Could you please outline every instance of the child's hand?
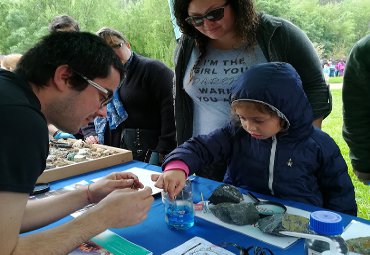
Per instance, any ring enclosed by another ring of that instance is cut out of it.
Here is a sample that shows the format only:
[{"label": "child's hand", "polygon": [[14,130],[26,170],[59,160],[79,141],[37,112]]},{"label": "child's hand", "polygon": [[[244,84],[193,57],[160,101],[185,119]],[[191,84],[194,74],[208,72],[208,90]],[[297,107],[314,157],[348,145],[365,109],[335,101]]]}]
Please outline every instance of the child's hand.
[{"label": "child's hand", "polygon": [[156,175],[152,175],[152,181],[156,181],[155,186],[162,189],[167,192],[168,192],[170,199],[174,199],[175,196],[182,190],[185,185],[186,177],[186,175],[184,171],[179,169],[175,169],[173,170],[167,171],[161,174]]}]

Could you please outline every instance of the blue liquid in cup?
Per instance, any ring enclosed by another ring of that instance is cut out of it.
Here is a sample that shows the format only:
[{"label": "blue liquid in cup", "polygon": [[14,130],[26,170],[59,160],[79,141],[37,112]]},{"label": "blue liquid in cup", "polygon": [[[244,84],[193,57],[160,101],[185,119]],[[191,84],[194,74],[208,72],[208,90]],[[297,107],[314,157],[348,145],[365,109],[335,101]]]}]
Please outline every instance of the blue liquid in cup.
[{"label": "blue liquid in cup", "polygon": [[194,212],[193,203],[185,200],[181,200],[179,201],[175,201],[171,203],[166,204],[165,213],[165,219],[169,227],[172,228],[180,230],[185,230],[191,228],[194,224]]}]

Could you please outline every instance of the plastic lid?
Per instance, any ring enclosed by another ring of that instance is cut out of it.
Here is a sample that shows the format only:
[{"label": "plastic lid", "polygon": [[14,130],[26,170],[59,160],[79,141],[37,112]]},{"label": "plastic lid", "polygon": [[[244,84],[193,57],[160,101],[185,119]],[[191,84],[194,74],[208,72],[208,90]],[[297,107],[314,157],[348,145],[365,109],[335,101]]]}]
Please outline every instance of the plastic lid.
[{"label": "plastic lid", "polygon": [[315,211],[310,214],[310,228],[318,234],[323,235],[338,235],[342,234],[343,230],[342,217],[336,213],[328,211]]}]

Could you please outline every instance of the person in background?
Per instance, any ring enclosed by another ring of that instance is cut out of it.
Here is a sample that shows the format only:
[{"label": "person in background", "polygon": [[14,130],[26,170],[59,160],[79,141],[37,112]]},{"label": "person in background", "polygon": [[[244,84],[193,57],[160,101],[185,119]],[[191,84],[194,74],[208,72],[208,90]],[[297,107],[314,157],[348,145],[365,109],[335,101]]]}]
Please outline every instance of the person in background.
[{"label": "person in background", "polygon": [[22,54],[18,54],[14,53],[15,54],[9,54],[4,56],[1,62],[1,68],[2,68],[9,71],[14,71],[18,62],[22,56]]},{"label": "person in background", "polygon": [[345,62],[342,58],[341,60],[339,60],[336,66],[337,71],[338,69],[338,75],[336,76],[342,77],[344,74],[345,66]]},{"label": "person in background", "polygon": [[328,63],[326,61],[323,65],[323,72],[326,84],[329,84],[330,72],[330,67]]},{"label": "person in background", "polygon": [[151,163],[159,166],[163,160],[164,156],[176,147],[175,126],[172,88],[173,72],[160,61],[141,56],[131,50],[131,46],[127,39],[119,31],[109,28],[102,28],[96,34],[105,40],[107,44],[111,46],[124,65],[125,71],[125,78],[115,94],[114,100],[107,106],[108,114],[107,118],[98,118],[87,127],[82,129],[86,141],[90,143],[98,143],[126,149],[133,151],[133,159]]},{"label": "person in background", "polygon": [[330,77],[336,77],[336,67],[335,62],[334,60],[330,60],[329,62],[330,72]]},{"label": "person in background", "polygon": [[157,187],[165,189],[171,197],[176,196],[184,186],[185,181],[188,175],[195,173],[200,169],[215,162],[220,158],[228,162],[227,170],[224,176],[224,182],[241,188],[276,197],[305,203],[353,215],[357,215],[357,207],[355,199],[354,187],[348,174],[347,166],[335,141],[327,134],[313,125],[313,114],[311,106],[303,89],[301,80],[297,72],[290,64],[278,62],[271,62],[251,66],[233,85],[231,92],[231,105],[235,118],[230,124],[206,135],[195,136],[177,148],[167,156],[163,165],[164,172],[155,183]]},{"label": "person in background", "polygon": [[[0,199],[1,203],[0,216],[0,239],[2,255],[32,254],[67,254],[79,245],[109,228],[121,228],[137,224],[145,219],[153,201],[150,187],[139,191],[130,187],[144,188],[137,177],[131,173],[125,172],[113,173],[94,183],[60,195],[36,200],[29,200],[29,194],[33,191],[36,181],[45,169],[49,146],[47,123],[51,123],[65,132],[73,133],[97,116],[105,116],[106,105],[112,98],[112,91],[116,89],[123,76],[122,64],[110,47],[95,35],[83,32],[62,32],[49,34],[22,56],[14,73],[0,69],[0,112],[4,125],[0,125]],[[91,203],[97,204],[77,218],[60,226],[24,236],[19,234],[48,225]],[[34,133],[31,137],[28,132]]]},{"label": "person in background", "polygon": [[370,135],[369,131],[370,123],[370,42],[370,35],[367,35],[356,43],[350,52],[344,74],[342,98],[343,104],[343,137],[348,145],[350,151],[349,155],[354,172],[360,180],[370,185]]},{"label": "person in background", "polygon": [[55,16],[49,24],[48,28],[50,33],[55,32],[59,32],[63,31],[66,32],[71,31],[75,31],[79,32],[80,31],[80,27],[78,22],[75,19],[68,15],[58,15],[60,16]]},{"label": "person in background", "polygon": [[[60,16],[55,16],[51,22],[49,24],[49,31],[50,33],[59,32],[69,32],[74,31],[79,32],[80,30],[79,24],[75,19],[68,15],[58,15]],[[48,126],[49,132],[49,136],[55,139],[66,139],[70,138],[75,139],[83,139],[83,136],[80,131],[75,134],[72,134],[64,132],[60,130],[50,123]]]},{"label": "person in background", "polygon": [[[304,90],[314,111],[314,124],[320,128],[324,117],[330,113],[331,109],[330,92],[324,79],[320,61],[312,44],[305,34],[297,27],[284,19],[261,13],[257,13],[252,0],[174,0],[174,12],[177,22],[183,35],[178,44],[175,55],[175,110],[177,141],[179,145],[194,135],[206,134],[228,123],[230,119],[229,114],[230,110],[229,97],[232,82],[236,79],[251,66],[255,64],[273,61],[282,61],[290,63],[297,71],[301,77]],[[199,175],[222,181],[223,173],[217,170],[213,171],[221,175],[213,175],[209,168],[199,172]],[[221,168],[226,169],[224,163],[220,163],[215,169]]]}]

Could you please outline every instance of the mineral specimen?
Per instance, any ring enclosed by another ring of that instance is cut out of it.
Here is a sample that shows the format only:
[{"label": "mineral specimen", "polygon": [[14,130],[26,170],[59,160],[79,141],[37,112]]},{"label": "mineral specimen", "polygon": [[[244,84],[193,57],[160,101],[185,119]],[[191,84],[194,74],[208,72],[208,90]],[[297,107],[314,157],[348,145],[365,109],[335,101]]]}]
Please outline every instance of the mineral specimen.
[{"label": "mineral specimen", "polygon": [[221,203],[214,205],[209,208],[214,215],[222,221],[227,223],[239,225],[243,225],[252,224],[256,223],[259,218],[258,212],[253,204],[254,203],[247,203],[243,202],[239,203],[233,203],[227,202],[225,203]]},{"label": "mineral specimen", "polygon": [[231,185],[227,184],[224,184],[216,188],[209,199],[210,203],[216,205],[220,203],[230,202],[233,203],[239,203],[244,200],[243,197],[242,193],[235,187]]},{"label": "mineral specimen", "polygon": [[295,232],[308,233],[308,222],[309,222],[308,218],[296,215],[288,214],[276,214],[271,216],[265,217],[258,220],[258,227],[262,232],[275,235],[282,236],[279,232],[282,231],[288,231]]},{"label": "mineral specimen", "polygon": [[58,140],[51,140],[50,143],[49,153],[46,164],[46,169],[52,169],[50,168],[60,167],[77,163],[85,161],[92,160],[111,155],[118,153],[117,151],[98,147],[88,144],[81,140],[69,139],[60,139]]},{"label": "mineral specimen", "polygon": [[361,254],[370,254],[370,237],[360,237],[358,238],[350,239],[345,241],[348,247],[349,251],[355,252]]}]

